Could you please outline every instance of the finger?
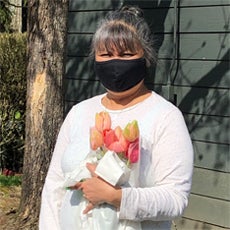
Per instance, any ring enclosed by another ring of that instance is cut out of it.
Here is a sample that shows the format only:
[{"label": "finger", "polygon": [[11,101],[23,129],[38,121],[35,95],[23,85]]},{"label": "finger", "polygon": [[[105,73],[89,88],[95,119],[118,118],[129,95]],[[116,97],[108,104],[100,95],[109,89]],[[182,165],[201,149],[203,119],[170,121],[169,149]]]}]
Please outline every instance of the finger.
[{"label": "finger", "polygon": [[88,203],[88,204],[83,212],[83,214],[86,214],[94,208],[94,205],[92,203]]},{"label": "finger", "polygon": [[93,177],[98,177],[98,176],[95,172],[96,167],[97,165],[96,164],[88,163],[86,165],[87,168],[90,172]]},{"label": "finger", "polygon": [[82,190],[82,186],[83,182],[77,182],[75,185],[67,187],[67,189],[74,190]]}]

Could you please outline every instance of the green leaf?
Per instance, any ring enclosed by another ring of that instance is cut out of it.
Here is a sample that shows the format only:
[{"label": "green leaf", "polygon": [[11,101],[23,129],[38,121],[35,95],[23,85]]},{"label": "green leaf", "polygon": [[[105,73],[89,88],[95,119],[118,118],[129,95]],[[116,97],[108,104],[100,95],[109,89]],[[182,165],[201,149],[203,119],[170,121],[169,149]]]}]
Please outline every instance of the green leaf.
[{"label": "green leaf", "polygon": [[17,119],[17,120],[21,118],[21,114],[18,110],[15,114],[15,119]]}]

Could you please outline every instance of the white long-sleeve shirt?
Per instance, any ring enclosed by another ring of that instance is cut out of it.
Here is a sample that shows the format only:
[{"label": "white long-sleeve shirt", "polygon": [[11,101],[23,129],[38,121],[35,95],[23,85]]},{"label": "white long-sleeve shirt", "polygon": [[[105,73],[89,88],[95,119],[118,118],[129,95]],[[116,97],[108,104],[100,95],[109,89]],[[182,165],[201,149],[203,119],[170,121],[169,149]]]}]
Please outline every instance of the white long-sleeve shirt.
[{"label": "white long-sleeve shirt", "polygon": [[191,187],[193,167],[193,151],[190,137],[181,112],[173,105],[154,92],[152,92],[152,95],[143,101],[131,107],[120,110],[109,110],[102,105],[101,100],[104,95],[100,95],[84,101],[74,106],[68,114],[61,128],[50,165],[43,190],[39,224],[39,230],[60,230],[60,213],[70,213],[69,221],[74,217],[71,200],[71,198],[63,188],[64,174],[73,171],[76,166],[83,160],[90,150],[89,137],[89,131],[90,127],[94,126],[96,112],[106,111],[110,114],[114,128],[119,125],[123,128],[130,121],[137,120],[139,125],[141,141],[140,166],[139,178],[140,182],[140,187],[136,188],[122,188],[122,197],[119,215],[119,219],[124,219],[140,221],[143,230],[152,229],[170,229],[172,219],[181,215],[188,204],[188,198]]}]

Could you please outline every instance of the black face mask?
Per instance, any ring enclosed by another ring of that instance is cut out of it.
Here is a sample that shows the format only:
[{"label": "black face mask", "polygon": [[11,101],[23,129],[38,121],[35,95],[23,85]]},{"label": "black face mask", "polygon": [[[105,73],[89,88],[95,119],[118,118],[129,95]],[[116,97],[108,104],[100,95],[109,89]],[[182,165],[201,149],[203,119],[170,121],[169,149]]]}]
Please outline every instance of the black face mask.
[{"label": "black face mask", "polygon": [[99,62],[95,61],[95,68],[96,74],[99,78],[101,83],[109,90],[116,92],[121,92],[129,89],[133,87],[145,78],[146,72],[146,63],[144,58],[139,58],[137,59],[127,60],[115,59],[107,61]]}]

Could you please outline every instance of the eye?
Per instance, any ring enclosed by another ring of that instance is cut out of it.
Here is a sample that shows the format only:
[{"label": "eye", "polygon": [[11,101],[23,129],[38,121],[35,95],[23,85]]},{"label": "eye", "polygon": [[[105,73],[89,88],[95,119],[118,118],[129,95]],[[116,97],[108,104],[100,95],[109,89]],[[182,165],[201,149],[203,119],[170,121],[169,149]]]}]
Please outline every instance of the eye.
[{"label": "eye", "polygon": [[132,53],[126,52],[128,53],[124,53],[119,56],[124,57],[131,57],[135,55],[136,55],[136,53]]},{"label": "eye", "polygon": [[104,57],[109,57],[113,56],[109,53],[102,53],[100,54],[99,55],[99,56]]},{"label": "eye", "polygon": [[99,56],[104,57],[110,56],[107,52],[106,54],[102,54]]}]

